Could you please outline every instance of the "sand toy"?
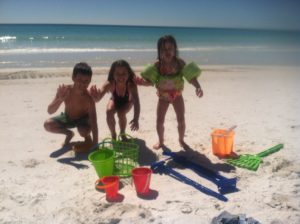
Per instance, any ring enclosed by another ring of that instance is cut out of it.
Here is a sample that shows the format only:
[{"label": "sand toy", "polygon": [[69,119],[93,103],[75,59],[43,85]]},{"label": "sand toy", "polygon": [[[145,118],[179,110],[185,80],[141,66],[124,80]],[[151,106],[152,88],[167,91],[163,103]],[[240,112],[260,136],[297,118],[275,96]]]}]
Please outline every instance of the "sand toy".
[{"label": "sand toy", "polygon": [[222,201],[228,201],[228,199],[224,196],[223,195],[208,188],[207,188],[200,184],[194,181],[183,175],[171,168],[166,165],[165,166],[165,161],[158,161],[160,162],[153,163],[151,166],[152,171],[155,173],[163,173],[170,176],[175,179],[180,181],[193,187],[201,192],[213,197],[214,197]]},{"label": "sand toy", "polygon": [[136,189],[137,195],[145,195],[149,194],[150,186],[150,182],[152,170],[150,168],[144,167],[139,167],[132,170],[132,179]]},{"label": "sand toy", "polygon": [[237,127],[236,125],[226,130],[222,129],[215,129],[211,134],[212,144],[212,148],[213,154],[221,158],[231,157],[229,156],[231,155],[233,150],[234,136],[234,132],[233,130]]},{"label": "sand toy", "polygon": [[[96,150],[98,151],[105,150],[109,150],[114,151],[114,166],[113,175],[116,175],[120,177],[130,177],[132,169],[134,169],[138,164],[137,159],[138,161],[138,152],[139,146],[134,140],[131,136],[123,134],[123,135],[118,136],[118,140],[115,140],[108,138],[105,139],[93,148],[92,150]],[[122,142],[121,137],[128,139],[126,140],[128,141],[123,141]]]},{"label": "sand toy", "polygon": [[[99,179],[96,181],[95,186],[97,189],[102,190],[104,189],[106,193],[106,197],[107,201],[112,201],[116,199],[118,195],[119,185],[119,177],[117,176],[106,176]],[[102,183],[102,185],[98,185],[101,183]]]},{"label": "sand toy", "polygon": [[114,151],[107,149],[101,149],[103,150],[98,150],[93,152],[89,154],[88,158],[91,163],[92,161],[92,163],[95,168],[97,175],[101,178],[105,176],[110,176],[113,174],[114,168],[114,155],[115,155]]},{"label": "sand toy", "polygon": [[248,169],[254,171],[256,171],[261,163],[263,162],[262,158],[267,156],[278,151],[283,148],[284,145],[283,144],[279,144],[275,146],[266,150],[255,155],[244,154],[239,156],[239,158],[235,159],[227,159],[226,162],[234,166],[235,166]]},{"label": "sand toy", "polygon": [[218,191],[222,194],[237,192],[238,190],[236,186],[237,180],[237,178],[227,178],[221,175],[217,172],[215,172],[203,166],[204,165],[197,164],[189,160],[183,156],[180,156],[173,152],[163,152],[163,155],[166,155],[171,157],[175,162],[180,164],[185,167],[191,169],[195,172],[200,176],[212,182],[217,185],[218,189]]}]

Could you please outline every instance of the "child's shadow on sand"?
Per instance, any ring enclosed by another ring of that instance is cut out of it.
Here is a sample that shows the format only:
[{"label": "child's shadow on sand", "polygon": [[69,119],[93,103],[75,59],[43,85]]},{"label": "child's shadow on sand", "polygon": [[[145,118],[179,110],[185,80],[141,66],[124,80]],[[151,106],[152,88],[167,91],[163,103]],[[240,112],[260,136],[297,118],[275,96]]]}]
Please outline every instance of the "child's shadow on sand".
[{"label": "child's shadow on sand", "polygon": [[157,161],[158,159],[157,155],[149,148],[146,146],[146,142],[145,141],[141,139],[135,138],[136,143],[139,145],[138,160],[139,165],[142,166],[149,166],[153,163]]},{"label": "child's shadow on sand", "polygon": [[[199,164],[204,167],[210,170],[217,172],[219,171],[229,173],[236,169],[235,167],[225,163],[213,163],[203,154],[195,150],[190,147],[189,147],[184,150],[177,152],[176,151],[177,155],[182,156],[191,161],[194,163]],[[167,163],[172,167],[174,167],[184,169],[184,167],[171,160]],[[171,151],[168,147],[164,146],[163,149],[164,151],[171,152]]]},{"label": "child's shadow on sand", "polygon": [[57,158],[61,156],[69,151],[71,151],[72,147],[71,145],[66,145],[68,146],[63,146],[63,147],[58,149],[50,154],[50,158]]},{"label": "child's shadow on sand", "polygon": [[[70,157],[57,159],[57,162],[73,166],[78,169],[86,169],[90,167],[86,165],[79,163],[81,161],[88,160],[88,153],[78,153],[74,152],[75,155]],[[66,146],[63,147],[51,153],[50,156],[52,158],[57,158],[61,156],[66,153],[71,151],[74,144],[77,144],[75,143],[71,143],[70,145]]]},{"label": "child's shadow on sand", "polygon": [[[141,139],[135,138],[135,142],[139,145],[138,158],[138,164],[141,166],[149,166],[158,159],[157,155],[150,149],[147,147],[145,141]],[[83,164],[77,163],[84,160],[88,160],[88,153],[75,153],[75,156],[64,158],[57,159],[58,162],[69,165],[73,166],[78,169],[84,169],[88,168],[88,166]],[[50,156],[52,158],[57,158],[72,150],[73,145],[77,143],[72,143],[69,145],[61,148],[51,153]]]}]

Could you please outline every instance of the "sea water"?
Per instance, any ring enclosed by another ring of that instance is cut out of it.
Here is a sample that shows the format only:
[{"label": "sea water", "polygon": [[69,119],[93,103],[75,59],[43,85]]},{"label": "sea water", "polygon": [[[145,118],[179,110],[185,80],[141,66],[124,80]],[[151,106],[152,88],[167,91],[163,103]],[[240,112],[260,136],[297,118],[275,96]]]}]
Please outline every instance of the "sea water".
[{"label": "sea water", "polygon": [[113,61],[119,59],[124,59],[134,66],[142,66],[157,59],[157,41],[162,35],[171,34],[176,38],[179,49],[179,54],[186,62],[193,61],[201,65],[269,65],[298,66],[300,62],[300,31],[237,29],[213,28],[155,27],[130,26],[88,25],[46,25],[30,24],[26,25],[8,24],[1,24],[0,29],[0,68],[57,67],[73,67],[75,63],[82,61],[88,62],[91,66],[110,66]]}]

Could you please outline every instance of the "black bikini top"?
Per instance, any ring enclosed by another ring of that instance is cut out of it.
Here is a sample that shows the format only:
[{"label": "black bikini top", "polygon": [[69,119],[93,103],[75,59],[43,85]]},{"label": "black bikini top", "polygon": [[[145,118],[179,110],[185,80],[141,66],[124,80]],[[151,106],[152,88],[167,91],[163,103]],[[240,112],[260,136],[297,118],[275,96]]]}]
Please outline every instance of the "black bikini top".
[{"label": "black bikini top", "polygon": [[114,84],[114,89],[113,94],[112,92],[113,98],[114,100],[127,102],[129,101],[129,97],[128,84],[128,80],[126,83],[126,87],[124,96],[119,96],[116,90],[116,81]]}]

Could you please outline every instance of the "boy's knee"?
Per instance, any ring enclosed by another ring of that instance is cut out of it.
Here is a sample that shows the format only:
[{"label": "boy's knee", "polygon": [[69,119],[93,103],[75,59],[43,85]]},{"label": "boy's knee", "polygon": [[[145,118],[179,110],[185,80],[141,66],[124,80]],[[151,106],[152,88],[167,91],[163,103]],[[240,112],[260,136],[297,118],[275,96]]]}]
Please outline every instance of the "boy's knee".
[{"label": "boy's knee", "polygon": [[50,131],[52,126],[53,121],[50,119],[49,119],[45,121],[44,124],[44,128],[46,131]]}]

